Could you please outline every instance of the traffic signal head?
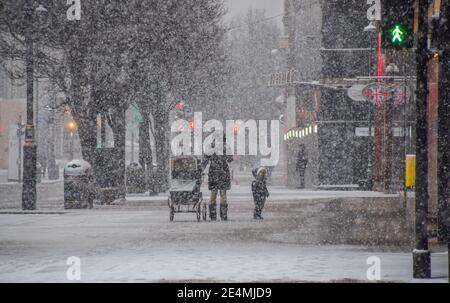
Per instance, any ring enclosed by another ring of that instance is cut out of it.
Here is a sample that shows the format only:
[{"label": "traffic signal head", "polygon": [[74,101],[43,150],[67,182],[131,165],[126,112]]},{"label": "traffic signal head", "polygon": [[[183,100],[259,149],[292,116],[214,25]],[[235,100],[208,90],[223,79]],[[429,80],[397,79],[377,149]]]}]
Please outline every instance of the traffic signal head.
[{"label": "traffic signal head", "polygon": [[383,3],[382,25],[383,43],[383,48],[394,48],[398,49],[403,48],[412,48],[413,46],[414,15],[415,9],[415,0],[398,0],[394,1],[390,0],[384,0]]},{"label": "traffic signal head", "polygon": [[183,111],[185,107],[185,104],[182,102],[178,102],[175,106],[176,110],[181,111]]},{"label": "traffic signal head", "polygon": [[392,26],[388,28],[386,35],[387,33],[387,38],[389,43],[394,46],[402,47],[408,40],[408,38],[411,34],[405,26],[404,24],[400,23],[396,23],[391,25]]}]

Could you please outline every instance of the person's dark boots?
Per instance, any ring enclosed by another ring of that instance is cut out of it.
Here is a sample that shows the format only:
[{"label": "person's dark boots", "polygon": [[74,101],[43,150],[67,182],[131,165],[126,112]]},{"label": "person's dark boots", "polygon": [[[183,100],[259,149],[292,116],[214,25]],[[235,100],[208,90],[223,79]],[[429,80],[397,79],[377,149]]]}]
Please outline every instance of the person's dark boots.
[{"label": "person's dark boots", "polygon": [[210,220],[212,221],[216,221],[217,216],[216,213],[216,205],[209,205]]},{"label": "person's dark boots", "polygon": [[258,205],[255,206],[254,214],[254,218],[255,220],[259,220],[260,219],[260,215],[261,215],[260,209]]},{"label": "person's dark boots", "polygon": [[258,220],[258,213],[256,207],[254,211],[254,217],[253,215],[254,220]]},{"label": "person's dark boots", "polygon": [[259,211],[259,219],[261,220],[265,219],[262,217],[262,213],[265,203],[265,201],[263,201],[260,206]]},{"label": "person's dark boots", "polygon": [[264,202],[260,202],[255,205],[254,215],[254,219],[257,220],[261,220],[263,219],[262,214],[262,210],[264,206]]},{"label": "person's dark boots", "polygon": [[227,221],[227,215],[228,205],[226,204],[224,205],[220,205],[220,216],[222,221]]}]

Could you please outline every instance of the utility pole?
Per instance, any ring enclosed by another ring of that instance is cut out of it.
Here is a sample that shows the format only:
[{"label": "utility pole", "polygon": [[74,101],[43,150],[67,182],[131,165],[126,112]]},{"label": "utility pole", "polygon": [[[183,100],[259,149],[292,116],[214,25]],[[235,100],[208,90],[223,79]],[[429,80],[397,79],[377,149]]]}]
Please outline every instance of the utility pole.
[{"label": "utility pole", "polygon": [[428,202],[429,198],[428,191],[428,149],[427,134],[428,130],[427,115],[428,83],[428,71],[427,66],[429,61],[428,42],[428,18],[429,0],[419,0],[419,20],[418,43],[416,52],[417,64],[417,88],[416,115],[417,119],[416,126],[416,159],[417,163],[416,176],[415,209],[415,248],[413,252],[413,277],[419,279],[426,279],[431,278],[431,257],[428,245]]},{"label": "utility pole", "polygon": [[23,180],[22,203],[22,210],[36,210],[36,157],[37,149],[35,143],[34,118],[33,106],[34,100],[33,92],[34,76],[33,31],[33,21],[34,17],[33,0],[27,0],[24,7],[26,24],[25,35],[26,57],[26,95],[27,99],[26,106],[27,114],[25,134],[25,143],[23,149],[24,160],[23,167]]},{"label": "utility pole", "polygon": [[441,51],[440,56],[439,97],[438,114],[438,202],[439,212],[438,216],[439,232],[438,236],[440,244],[447,242],[449,254],[449,282],[450,280],[450,222],[449,199],[450,169],[450,87],[450,43],[448,40],[450,33],[450,27],[449,23],[450,17],[450,4],[448,2],[442,3],[437,34],[438,42],[438,47]]}]

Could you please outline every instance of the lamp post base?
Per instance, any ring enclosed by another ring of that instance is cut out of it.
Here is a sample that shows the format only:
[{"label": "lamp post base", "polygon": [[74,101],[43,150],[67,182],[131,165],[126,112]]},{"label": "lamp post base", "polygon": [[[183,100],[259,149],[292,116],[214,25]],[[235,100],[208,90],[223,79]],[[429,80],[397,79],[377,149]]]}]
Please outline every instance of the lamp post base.
[{"label": "lamp post base", "polygon": [[22,210],[36,210],[36,169],[37,161],[36,157],[37,151],[37,146],[33,144],[29,145],[25,145],[23,148],[24,156],[24,167],[23,180],[22,203]]},{"label": "lamp post base", "polygon": [[430,251],[426,250],[419,250],[415,249],[413,252],[413,277],[416,279],[430,279],[431,277],[431,255]]}]

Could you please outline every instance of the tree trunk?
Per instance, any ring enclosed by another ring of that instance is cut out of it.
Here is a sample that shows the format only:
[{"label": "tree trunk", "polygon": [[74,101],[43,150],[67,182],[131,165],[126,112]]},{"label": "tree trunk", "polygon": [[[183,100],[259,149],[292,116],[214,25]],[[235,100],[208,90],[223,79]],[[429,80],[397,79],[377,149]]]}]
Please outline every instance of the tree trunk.
[{"label": "tree trunk", "polygon": [[157,170],[157,180],[159,192],[165,192],[168,188],[168,179],[169,155],[170,151],[169,146],[169,115],[167,111],[163,109],[159,109],[161,110],[157,110],[154,116],[155,126],[155,139],[157,163],[158,163]]},{"label": "tree trunk", "polygon": [[113,132],[114,143],[115,153],[115,158],[114,160],[117,164],[117,174],[119,179],[117,181],[119,189],[119,195],[121,198],[125,198],[126,192],[126,181],[125,183],[126,175],[126,110],[122,108],[113,111],[108,120]]},{"label": "tree trunk", "polygon": [[[96,120],[96,116],[93,110],[91,110],[88,108],[84,108],[80,105],[83,102],[77,102],[72,109],[72,115],[77,125],[78,132],[80,140],[82,155],[83,159],[89,163],[94,166],[95,156],[95,151],[97,143]],[[75,98],[83,98],[77,94],[76,94]]]},{"label": "tree trunk", "polygon": [[151,147],[150,132],[150,122],[148,116],[143,114],[143,122],[140,123],[139,128],[139,162],[143,169],[148,170],[152,170],[153,166],[152,151]]},{"label": "tree trunk", "polygon": [[97,137],[96,134],[96,130],[95,117],[90,119],[87,116],[82,118],[75,118],[78,126],[78,131],[80,140],[82,155],[83,159],[91,164],[91,165],[95,166],[95,153]]},{"label": "tree trunk", "polygon": [[150,130],[150,112],[148,108],[148,104],[145,100],[143,101],[141,100],[138,104],[139,109],[141,116],[143,120],[139,125],[139,163],[144,170],[146,187],[149,191],[150,195],[156,194],[154,180],[155,178],[153,168],[153,156],[151,143]]}]

